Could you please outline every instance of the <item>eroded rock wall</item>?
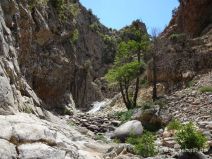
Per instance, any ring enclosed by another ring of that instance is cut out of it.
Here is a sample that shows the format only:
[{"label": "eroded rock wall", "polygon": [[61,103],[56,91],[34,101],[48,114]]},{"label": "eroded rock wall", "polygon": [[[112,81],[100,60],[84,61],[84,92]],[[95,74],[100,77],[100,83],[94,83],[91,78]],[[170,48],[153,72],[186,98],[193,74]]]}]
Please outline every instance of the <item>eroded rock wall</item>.
[{"label": "eroded rock wall", "polygon": [[[99,23],[98,19],[89,11],[88,11],[77,1],[72,1],[66,2],[74,5],[78,12],[75,16],[73,13],[64,13],[65,20],[61,18],[61,11],[56,8],[51,0],[46,4],[38,5],[40,4],[32,5],[31,1],[19,0],[2,0],[0,3],[0,58],[0,70],[1,74],[0,89],[0,95],[1,109],[8,110],[9,113],[23,110],[31,111],[36,107],[51,109],[62,109],[65,107],[73,107],[76,103],[76,107],[82,109],[88,109],[92,102],[103,98],[100,87],[94,81],[102,76],[110,63],[105,63],[103,56],[113,62],[114,51],[106,51],[102,49],[107,47],[103,39],[104,35],[111,34],[109,30]],[[98,33],[91,25],[98,27]],[[29,110],[27,106],[25,107],[26,104],[31,106]]]},{"label": "eroded rock wall", "polygon": [[[157,81],[165,84],[169,90],[173,90],[178,88],[182,86],[191,81],[194,76],[199,73],[208,71],[212,69],[212,30],[211,26],[212,22],[211,16],[212,6],[212,1],[208,0],[199,1],[195,0],[181,0],[178,9],[172,19],[169,25],[160,36],[159,39],[156,59],[157,75]],[[149,81],[152,81],[152,65],[151,62],[147,71]]]}]

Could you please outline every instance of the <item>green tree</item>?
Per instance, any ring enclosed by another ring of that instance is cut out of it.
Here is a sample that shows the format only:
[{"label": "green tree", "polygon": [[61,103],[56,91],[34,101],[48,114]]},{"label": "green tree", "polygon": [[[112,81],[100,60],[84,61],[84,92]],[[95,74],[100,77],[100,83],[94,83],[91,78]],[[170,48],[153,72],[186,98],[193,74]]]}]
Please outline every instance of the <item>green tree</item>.
[{"label": "green tree", "polygon": [[[148,50],[149,42],[149,38],[139,26],[135,22],[133,26],[125,29],[122,34],[125,34],[124,40],[123,40],[119,43],[118,48],[115,59],[114,65],[112,69],[110,69],[106,75],[106,79],[111,83],[119,85],[120,91],[122,95],[123,100],[127,108],[130,109],[134,108],[137,104],[137,97],[139,89],[140,75],[144,72],[145,68],[145,64],[143,61],[142,57],[142,53],[147,51]],[[133,92],[129,90],[130,86],[134,87]]]}]

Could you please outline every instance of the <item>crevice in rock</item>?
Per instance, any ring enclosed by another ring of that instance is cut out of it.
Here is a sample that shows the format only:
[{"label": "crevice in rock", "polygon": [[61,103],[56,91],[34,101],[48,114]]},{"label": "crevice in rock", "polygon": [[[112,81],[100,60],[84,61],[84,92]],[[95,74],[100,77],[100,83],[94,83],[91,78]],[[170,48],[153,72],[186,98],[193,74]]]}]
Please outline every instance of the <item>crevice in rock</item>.
[{"label": "crevice in rock", "polygon": [[57,145],[55,142],[44,139],[34,140],[21,140],[14,136],[11,136],[10,140],[9,141],[9,142],[15,144],[13,145],[19,146],[23,144],[28,144],[39,143],[43,143],[47,145],[52,147]]},{"label": "crevice in rock", "polygon": [[15,146],[16,151],[17,155],[17,158],[15,159],[21,159],[19,157],[20,153],[18,149],[18,146]]}]

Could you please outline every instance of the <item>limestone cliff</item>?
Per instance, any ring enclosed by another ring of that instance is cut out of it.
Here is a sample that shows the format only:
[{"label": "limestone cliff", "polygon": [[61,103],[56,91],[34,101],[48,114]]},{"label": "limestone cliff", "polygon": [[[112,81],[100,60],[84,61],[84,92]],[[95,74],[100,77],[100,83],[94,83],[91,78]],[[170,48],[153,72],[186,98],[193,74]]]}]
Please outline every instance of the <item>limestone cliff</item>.
[{"label": "limestone cliff", "polygon": [[31,111],[35,113],[41,111],[39,107],[51,109],[67,107],[73,107],[74,102],[79,109],[87,108],[92,102],[103,98],[101,91],[95,80],[102,76],[110,63],[113,61],[114,53],[113,45],[104,38],[112,35],[112,31],[100,24],[97,18],[93,15],[91,11],[87,11],[79,2],[74,0],[64,1],[60,4],[55,1],[49,1],[41,0],[37,1],[15,0],[1,0],[0,5],[0,72],[1,76],[0,85],[0,104],[2,109],[8,113],[20,111]]},{"label": "limestone cliff", "polygon": [[[197,74],[212,69],[212,27],[211,29],[212,21],[211,17],[212,5],[212,1],[208,0],[204,0],[200,1],[196,0],[181,0],[180,5],[173,13],[173,17],[170,23],[163,32],[160,36],[159,48],[157,54],[156,60],[157,70],[157,74],[158,82],[161,82],[165,84],[169,90],[173,90],[185,84],[191,80]],[[152,67],[150,63],[148,71],[148,78],[151,82],[152,78]]]}]

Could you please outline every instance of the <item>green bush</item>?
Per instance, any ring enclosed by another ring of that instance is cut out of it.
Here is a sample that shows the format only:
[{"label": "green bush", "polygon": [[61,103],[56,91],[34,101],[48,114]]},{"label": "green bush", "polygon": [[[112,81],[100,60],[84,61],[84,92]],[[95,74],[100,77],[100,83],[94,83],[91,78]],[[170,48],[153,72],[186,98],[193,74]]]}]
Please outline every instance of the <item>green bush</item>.
[{"label": "green bush", "polygon": [[169,39],[174,42],[185,42],[186,40],[186,35],[183,33],[177,34],[179,33],[175,33],[171,35],[170,35]]},{"label": "green bush", "polygon": [[212,86],[203,86],[205,87],[202,87],[198,90],[202,93],[211,92],[212,94]]},{"label": "green bush", "polygon": [[130,120],[133,114],[133,110],[129,110],[125,112],[118,112],[114,115],[118,118],[118,120],[122,121],[122,123],[123,123]]},{"label": "green bush", "polygon": [[29,0],[29,7],[31,11],[34,7],[38,7],[45,6],[47,5],[49,0],[35,0],[37,1],[33,0]]},{"label": "green bush", "polygon": [[187,85],[187,87],[191,88],[190,87],[194,86],[195,83],[194,80],[189,81],[186,85]]},{"label": "green bush", "polygon": [[167,129],[170,130],[179,130],[182,126],[181,122],[179,120],[175,119],[172,120],[172,122],[171,120],[167,126]]},{"label": "green bush", "polygon": [[199,132],[192,122],[189,123],[184,125],[177,131],[176,135],[176,139],[177,143],[182,147],[180,148],[186,151],[189,150],[195,151],[193,150],[200,150],[204,148],[206,144],[207,139],[206,138],[203,134]]},{"label": "green bush", "polygon": [[131,144],[135,147],[134,148],[135,153],[144,157],[150,157],[156,155],[157,153],[154,142],[155,142],[155,137],[152,133],[148,132],[146,132],[141,136],[131,136],[127,138],[126,142]]},{"label": "green bush", "polygon": [[80,9],[78,4],[76,3],[74,4],[69,5],[69,7],[71,14],[75,17],[77,17],[80,12]]},{"label": "green bush", "polygon": [[71,2],[64,0],[50,0],[50,1],[52,5],[56,10],[58,14],[61,21],[63,21],[67,20],[68,15],[71,14],[74,18],[74,20],[79,13],[80,13],[80,9],[78,4],[76,3]]},{"label": "green bush", "polygon": [[164,108],[167,104],[167,100],[163,98],[159,99],[153,102],[154,101],[147,101],[144,103],[143,103],[141,107],[143,108],[143,110],[151,109],[152,108],[156,105],[159,105],[161,107],[159,108]]},{"label": "green bush", "polygon": [[30,107],[25,107],[20,111],[26,112],[24,113],[32,114],[34,112],[32,108]]},{"label": "green bush", "polygon": [[68,124],[70,127],[76,126],[76,123],[72,122],[74,121],[69,121]]},{"label": "green bush", "polygon": [[71,35],[71,37],[70,41],[72,44],[76,44],[79,38],[79,33],[78,29],[75,29]]},{"label": "green bush", "polygon": [[97,22],[93,22],[93,23],[89,25],[90,29],[95,32],[96,30],[96,32],[100,31],[100,24]]},{"label": "green bush", "polygon": [[141,105],[143,106],[141,106],[143,110],[151,109],[154,105],[154,102],[150,101],[146,101],[146,102]]},{"label": "green bush", "polygon": [[96,134],[95,139],[96,140],[100,140],[106,143],[107,141],[107,139],[103,136],[105,135],[100,134]]}]

